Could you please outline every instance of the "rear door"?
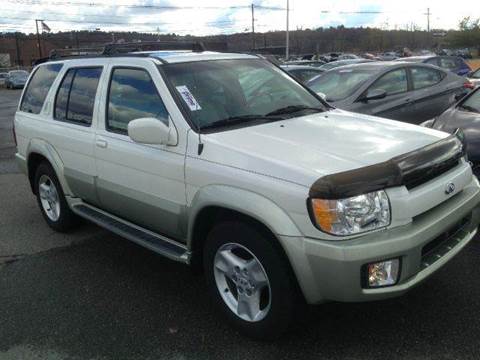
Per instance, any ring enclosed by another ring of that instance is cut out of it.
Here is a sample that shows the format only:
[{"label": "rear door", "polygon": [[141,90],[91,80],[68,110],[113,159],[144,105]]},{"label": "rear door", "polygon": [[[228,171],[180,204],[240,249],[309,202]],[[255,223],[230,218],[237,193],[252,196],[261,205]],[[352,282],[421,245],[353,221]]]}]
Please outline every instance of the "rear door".
[{"label": "rear door", "polygon": [[180,122],[178,110],[156,66],[152,60],[129,58],[113,60],[108,72],[107,85],[103,95],[102,119],[96,135],[95,149],[98,176],[97,189],[102,208],[121,218],[148,229],[175,239],[184,240],[186,233],[185,211],[186,207],[184,172],[186,137],[182,137],[182,132],[178,132],[178,142],[176,146],[137,144],[127,134],[128,123],[133,120],[146,117],[153,118],[175,128],[175,121]]},{"label": "rear door", "polygon": [[453,100],[454,96],[447,82],[443,80],[448,76],[442,70],[431,67],[423,66],[412,66],[408,68],[412,91],[411,96],[413,102],[412,107],[412,122],[418,124],[424,121],[432,118],[440,114],[449,107]]},{"label": "rear door", "polygon": [[16,124],[19,128],[18,145],[20,154],[27,154],[30,141],[42,142],[46,146],[52,157],[63,164],[64,176],[73,194],[95,204],[94,178],[96,171],[93,150],[94,133],[92,129],[94,114],[98,107],[95,100],[99,82],[102,72],[103,64],[99,63],[90,67],[69,67],[61,63],[54,63],[39,66],[30,79],[21,102],[19,110],[16,115]]}]

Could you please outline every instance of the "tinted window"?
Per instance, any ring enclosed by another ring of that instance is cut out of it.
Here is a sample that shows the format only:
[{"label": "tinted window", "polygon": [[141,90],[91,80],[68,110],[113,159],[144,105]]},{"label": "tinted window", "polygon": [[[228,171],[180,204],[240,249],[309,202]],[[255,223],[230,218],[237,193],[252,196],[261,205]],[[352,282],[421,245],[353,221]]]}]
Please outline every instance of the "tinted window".
[{"label": "tinted window", "polygon": [[411,67],[411,72],[413,84],[413,89],[419,89],[427,87],[432,86],[438,83],[443,79],[444,75],[443,73],[437,70],[421,67]]},{"label": "tinted window", "polygon": [[60,86],[58,90],[55,103],[54,114],[54,118],[60,120],[66,120],[67,107],[68,103],[68,99],[72,82],[73,77],[75,72],[75,70],[70,69],[64,77]]},{"label": "tinted window", "polygon": [[430,58],[432,59],[428,59],[425,63],[433,65],[438,66],[438,59],[436,58]]},{"label": "tinted window", "polygon": [[147,71],[139,69],[121,68],[115,68],[111,77],[108,99],[107,128],[116,132],[126,133],[128,124],[132,120],[140,118],[156,118],[168,125],[168,113],[162,101],[150,76]]},{"label": "tinted window", "polygon": [[20,109],[22,111],[28,112],[36,114],[40,113],[49,90],[58,73],[63,65],[61,64],[42,65],[36,70],[30,81],[23,97]]},{"label": "tinted window", "polygon": [[369,91],[376,90],[386,90],[387,95],[391,95],[400,93],[408,91],[408,85],[406,71],[405,69],[397,69],[390,72],[384,75],[379,79],[370,87]]},{"label": "tinted window", "polygon": [[99,79],[102,72],[102,67],[96,68],[76,68],[68,70],[58,90],[55,104],[54,117],[58,120],[69,121],[83,124],[90,125],[92,121],[95,99]]}]

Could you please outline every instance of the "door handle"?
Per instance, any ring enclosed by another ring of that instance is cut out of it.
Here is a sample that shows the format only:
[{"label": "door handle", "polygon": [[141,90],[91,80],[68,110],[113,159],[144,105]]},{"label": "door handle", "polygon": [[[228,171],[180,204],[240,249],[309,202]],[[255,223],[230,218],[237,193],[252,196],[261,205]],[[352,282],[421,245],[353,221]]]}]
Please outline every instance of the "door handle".
[{"label": "door handle", "polygon": [[96,146],[100,148],[107,148],[108,144],[106,140],[101,139],[97,139],[96,142]]}]

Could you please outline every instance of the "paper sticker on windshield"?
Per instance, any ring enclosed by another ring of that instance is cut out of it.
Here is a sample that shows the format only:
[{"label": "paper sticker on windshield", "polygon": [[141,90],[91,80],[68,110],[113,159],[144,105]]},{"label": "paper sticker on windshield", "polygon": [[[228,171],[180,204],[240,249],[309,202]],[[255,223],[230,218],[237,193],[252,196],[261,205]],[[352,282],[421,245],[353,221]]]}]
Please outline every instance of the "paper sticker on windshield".
[{"label": "paper sticker on windshield", "polygon": [[187,86],[183,85],[181,86],[177,86],[176,88],[191,111],[196,111],[201,110],[201,106],[199,105],[197,101],[191,93]]}]

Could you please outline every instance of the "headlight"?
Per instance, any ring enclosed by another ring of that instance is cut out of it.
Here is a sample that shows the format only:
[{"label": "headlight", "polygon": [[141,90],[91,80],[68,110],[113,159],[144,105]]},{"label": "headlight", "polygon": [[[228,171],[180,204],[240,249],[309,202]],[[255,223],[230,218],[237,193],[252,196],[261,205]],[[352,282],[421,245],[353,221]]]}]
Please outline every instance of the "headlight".
[{"label": "headlight", "polygon": [[315,225],[325,232],[334,235],[348,235],[361,233],[388,226],[391,218],[390,213],[390,204],[386,193],[382,190],[352,197],[338,200],[311,199],[311,217]]}]

